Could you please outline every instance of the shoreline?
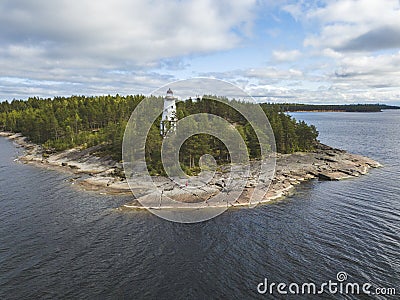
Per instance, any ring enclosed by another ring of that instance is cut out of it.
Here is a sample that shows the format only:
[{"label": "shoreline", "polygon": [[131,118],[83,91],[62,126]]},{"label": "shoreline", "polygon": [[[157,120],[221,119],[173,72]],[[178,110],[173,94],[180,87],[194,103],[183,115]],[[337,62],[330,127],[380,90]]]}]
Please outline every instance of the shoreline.
[{"label": "shoreline", "polygon": [[[319,144],[317,149],[311,152],[298,152],[290,154],[276,154],[276,160],[275,175],[271,182],[265,185],[268,189],[264,197],[251,205],[256,205],[276,201],[294,193],[296,184],[313,179],[333,181],[357,177],[367,174],[370,168],[382,167],[379,163],[367,157],[350,153],[321,144]],[[62,171],[77,175],[75,178],[71,179],[72,184],[76,184],[84,190],[117,195],[133,195],[131,190],[126,180],[117,176],[123,168],[121,163],[117,163],[107,156],[103,157],[95,156],[96,151],[102,146],[100,145],[85,149],[75,148],[52,154],[43,155],[43,151],[40,145],[33,144],[20,134],[9,132],[0,132],[0,137],[5,137],[24,149],[24,154],[17,158],[20,162],[50,169]],[[240,197],[233,203],[229,203],[206,206],[212,208],[217,208],[222,206],[235,207],[249,207],[249,201],[247,196],[254,189],[251,183],[244,190]],[[165,195],[181,199],[182,195],[186,202],[193,202],[193,193],[184,195],[185,189],[171,184]],[[221,192],[223,188],[217,179],[207,185],[201,192],[203,201],[215,194]],[[135,199],[117,208],[118,210],[147,209],[168,209],[171,207],[154,205],[150,207],[143,207],[136,197]],[[167,178],[156,176],[160,187],[166,185]],[[149,193],[144,193],[142,197],[150,197]],[[140,182],[138,182],[138,189],[140,192]]]}]

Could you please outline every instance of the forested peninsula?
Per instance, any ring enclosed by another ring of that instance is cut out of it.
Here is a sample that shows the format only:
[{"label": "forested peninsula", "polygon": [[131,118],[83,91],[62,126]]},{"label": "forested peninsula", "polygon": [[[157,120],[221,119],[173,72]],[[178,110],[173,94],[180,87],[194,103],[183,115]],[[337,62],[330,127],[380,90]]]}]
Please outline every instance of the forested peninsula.
[{"label": "forested peninsula", "polygon": [[[0,103],[0,130],[20,133],[34,143],[42,145],[44,150],[44,155],[76,147],[86,148],[102,144],[98,151],[98,155],[110,155],[115,161],[122,161],[122,141],[126,125],[132,112],[144,97],[143,95],[117,96],[103,96],[87,97],[83,96],[57,97],[50,99],[30,98],[26,101],[18,100]],[[311,151],[317,143],[318,132],[316,128],[305,123],[296,121],[275,105],[261,105],[268,118],[275,136],[277,153],[292,153],[298,151]],[[246,142],[250,158],[258,158],[260,154],[255,133],[243,116],[232,108],[207,96],[193,100],[189,99],[177,103],[177,119],[198,113],[205,113],[217,115],[227,120],[234,125]],[[187,139],[181,150],[181,163],[189,172],[198,168],[199,158],[206,153],[213,155],[219,163],[226,163],[228,155],[226,147],[218,140],[208,135],[200,134]],[[153,174],[163,174],[160,156],[162,137],[159,131],[160,117],[153,125],[148,135],[146,147],[146,155],[149,171]]]},{"label": "forested peninsula", "polygon": [[279,110],[286,112],[381,112],[382,110],[393,109],[400,109],[400,107],[391,105],[379,104],[354,104],[338,105],[330,104],[332,105],[326,104],[321,105],[315,104],[309,104],[287,103],[281,103],[277,104],[269,104],[272,105],[277,106]]},{"label": "forested peninsula", "polygon": [[[0,102],[0,135],[13,140],[25,149],[25,153],[19,160],[25,163],[34,163],[41,166],[62,169],[77,175],[70,180],[87,189],[119,194],[132,193],[123,173],[121,148],[126,125],[132,112],[146,96],[140,95],[116,96],[82,96],[60,97],[44,99],[33,97],[25,101],[21,100]],[[261,104],[262,108],[268,118],[276,140],[276,151],[274,157],[276,161],[275,175],[271,182],[262,183],[268,192],[258,203],[267,202],[288,195],[297,183],[314,178],[322,180],[336,180],[358,176],[367,173],[368,169],[380,166],[378,163],[368,158],[352,154],[320,144],[316,127],[294,119],[286,113],[284,108],[275,104]],[[147,136],[145,153],[147,166],[150,175],[157,177],[157,183],[165,194],[182,202],[203,201],[220,192],[224,192],[224,178],[230,162],[229,154],[224,144],[219,140],[207,134],[200,134],[192,136],[182,145],[179,157],[182,168],[188,175],[198,174],[200,170],[198,163],[201,156],[205,154],[212,154],[219,166],[215,178],[200,190],[187,192],[184,187],[174,184],[166,178],[160,157],[163,138],[160,134],[160,117],[154,123]],[[177,102],[176,110],[178,119],[197,113],[207,113],[220,116],[234,125],[246,143],[249,156],[252,164],[257,164],[261,155],[257,137],[254,130],[238,112],[223,102],[225,101],[238,101],[243,105],[255,105],[237,100],[228,100],[222,97],[217,102],[214,95]],[[257,183],[250,179],[242,195],[232,206],[247,205],[248,198]],[[140,208],[140,203],[136,200],[121,207],[125,209]],[[140,191],[144,197],[150,191]]]}]

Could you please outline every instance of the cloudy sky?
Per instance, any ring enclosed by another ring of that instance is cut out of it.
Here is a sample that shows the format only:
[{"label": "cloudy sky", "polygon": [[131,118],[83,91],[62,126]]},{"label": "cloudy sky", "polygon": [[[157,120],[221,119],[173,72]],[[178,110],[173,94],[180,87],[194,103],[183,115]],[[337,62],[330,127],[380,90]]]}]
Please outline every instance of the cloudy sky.
[{"label": "cloudy sky", "polygon": [[30,96],[51,97],[55,96],[147,93],[172,81],[200,76],[219,78],[236,84],[261,101],[317,103],[377,103],[400,104],[400,0],[317,0],[313,1],[271,0],[234,0],[204,1],[174,0],[170,1],[156,0],[143,1],[137,0],[0,0],[0,100],[25,99]]}]

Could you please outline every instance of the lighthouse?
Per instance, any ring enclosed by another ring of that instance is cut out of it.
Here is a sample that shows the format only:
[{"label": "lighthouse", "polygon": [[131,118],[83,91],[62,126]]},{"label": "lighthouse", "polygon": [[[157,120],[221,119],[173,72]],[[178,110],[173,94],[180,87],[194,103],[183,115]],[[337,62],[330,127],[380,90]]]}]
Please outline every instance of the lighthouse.
[{"label": "lighthouse", "polygon": [[176,106],[175,102],[176,98],[174,98],[173,93],[171,89],[168,89],[168,90],[164,99],[164,106],[162,115],[162,119],[160,125],[160,133],[164,138],[169,130],[175,131],[176,129],[176,124],[177,120],[176,113]]}]

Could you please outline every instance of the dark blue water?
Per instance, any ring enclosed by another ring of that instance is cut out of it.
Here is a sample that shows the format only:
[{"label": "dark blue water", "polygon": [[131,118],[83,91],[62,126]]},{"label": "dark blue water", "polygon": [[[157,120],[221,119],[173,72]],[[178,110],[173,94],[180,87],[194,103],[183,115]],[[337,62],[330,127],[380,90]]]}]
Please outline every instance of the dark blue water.
[{"label": "dark blue water", "polygon": [[[395,287],[400,294],[400,164],[399,160],[400,112],[387,111],[382,113],[358,114],[354,113],[296,113],[295,117],[318,126],[321,142],[371,157],[384,164],[384,168],[372,170],[368,176],[337,182],[312,181],[299,187],[295,195],[280,202],[251,209],[230,210],[210,221],[192,225],[172,223],[158,218],[146,212],[119,213],[112,209],[127,201],[126,197],[101,195],[80,191],[68,182],[70,175],[13,162],[18,150],[6,139],[0,137],[0,299],[57,298],[198,299],[224,298],[233,299],[272,298],[257,293],[257,286],[265,277],[274,282],[323,282],[336,279],[338,271],[346,271],[349,282],[370,282],[375,287]],[[323,298],[357,298],[357,296],[324,294]]]}]

